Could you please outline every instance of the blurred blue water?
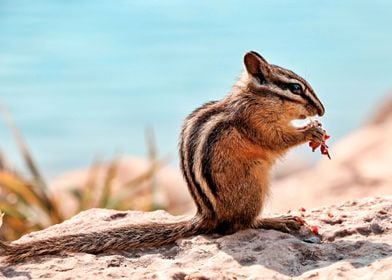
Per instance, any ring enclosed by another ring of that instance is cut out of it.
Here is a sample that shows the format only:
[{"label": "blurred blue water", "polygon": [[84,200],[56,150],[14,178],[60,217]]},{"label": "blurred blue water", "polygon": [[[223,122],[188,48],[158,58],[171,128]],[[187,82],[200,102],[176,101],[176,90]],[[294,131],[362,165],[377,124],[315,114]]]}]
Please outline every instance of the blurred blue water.
[{"label": "blurred blue water", "polygon": [[[392,85],[392,53],[390,49],[392,42],[392,1],[319,1],[313,4],[308,1],[240,1],[54,1],[6,1],[0,1],[0,102],[7,105],[26,138],[36,159],[47,174],[52,176],[65,169],[86,165],[97,155],[108,157],[115,152],[145,155],[144,130],[146,126],[153,126],[161,154],[171,154],[175,163],[177,140],[182,119],[195,107],[206,101],[224,96],[241,70],[243,52],[252,49],[257,50],[271,62],[294,70],[309,80],[327,109],[323,123],[335,140],[359,125],[375,104]],[[20,165],[20,160],[7,130],[0,124],[0,148],[12,162]]]}]

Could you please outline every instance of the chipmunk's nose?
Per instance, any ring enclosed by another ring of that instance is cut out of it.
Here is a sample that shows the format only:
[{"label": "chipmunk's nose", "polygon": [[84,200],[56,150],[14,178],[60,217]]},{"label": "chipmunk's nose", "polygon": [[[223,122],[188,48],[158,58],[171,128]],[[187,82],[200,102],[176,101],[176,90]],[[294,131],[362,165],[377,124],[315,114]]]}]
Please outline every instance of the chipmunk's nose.
[{"label": "chipmunk's nose", "polygon": [[323,105],[320,101],[315,94],[311,94],[313,95],[310,95],[309,105],[310,105],[314,108],[312,109],[316,109],[316,111],[319,116],[323,116],[325,112],[325,109]]},{"label": "chipmunk's nose", "polygon": [[323,106],[321,102],[317,105],[319,106],[316,106],[317,110],[319,116],[323,116],[325,112],[324,106]]},{"label": "chipmunk's nose", "polygon": [[319,116],[323,116],[325,112],[324,106],[323,105],[313,90],[310,89],[305,91],[305,96],[308,101],[308,105],[314,107],[312,108],[317,110],[316,111]]}]

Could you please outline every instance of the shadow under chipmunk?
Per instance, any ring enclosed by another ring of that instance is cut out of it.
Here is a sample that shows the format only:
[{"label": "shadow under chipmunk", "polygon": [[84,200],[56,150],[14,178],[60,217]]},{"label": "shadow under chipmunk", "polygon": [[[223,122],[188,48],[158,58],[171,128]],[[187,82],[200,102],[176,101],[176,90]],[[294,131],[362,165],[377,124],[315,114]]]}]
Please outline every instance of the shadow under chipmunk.
[{"label": "shadow under chipmunk", "polygon": [[357,268],[366,266],[378,260],[392,256],[392,246],[386,243],[378,243],[366,240],[350,241],[352,240],[336,240],[332,242],[324,242],[320,244],[304,242],[288,234],[271,231],[270,232],[262,230],[263,232],[252,230],[239,232],[228,240],[221,242],[219,238],[216,241],[221,250],[232,256],[241,266],[261,265],[267,268],[288,276],[298,276],[308,271],[328,266],[343,260],[350,262],[353,267]]},{"label": "shadow under chipmunk", "polygon": [[32,279],[31,274],[30,272],[24,271],[19,271],[12,267],[0,267],[0,274],[6,278],[24,277],[26,278],[24,279]]}]

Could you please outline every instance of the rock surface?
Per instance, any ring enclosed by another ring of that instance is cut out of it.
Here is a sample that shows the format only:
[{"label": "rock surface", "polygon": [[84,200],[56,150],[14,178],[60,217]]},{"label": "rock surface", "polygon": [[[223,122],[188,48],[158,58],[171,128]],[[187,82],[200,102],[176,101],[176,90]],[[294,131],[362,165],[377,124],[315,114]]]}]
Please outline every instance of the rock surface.
[{"label": "rock surface", "polygon": [[[44,256],[26,263],[0,267],[0,277],[15,279],[130,279],[392,279],[392,196],[381,198],[369,198],[347,202],[342,205],[320,208],[302,212],[307,223],[317,226],[324,239],[324,243],[318,244],[306,243],[288,234],[270,230],[247,230],[226,236],[215,235],[211,236],[197,236],[180,240],[175,244],[156,249],[95,255],[80,253],[63,256]],[[188,218],[184,216],[174,217],[163,211],[145,213],[134,211],[121,212],[101,209],[92,209],[81,213],[69,220],[44,230],[26,235],[16,242],[22,242],[72,233],[98,231],[112,227],[134,223],[161,222],[173,222]]]}]

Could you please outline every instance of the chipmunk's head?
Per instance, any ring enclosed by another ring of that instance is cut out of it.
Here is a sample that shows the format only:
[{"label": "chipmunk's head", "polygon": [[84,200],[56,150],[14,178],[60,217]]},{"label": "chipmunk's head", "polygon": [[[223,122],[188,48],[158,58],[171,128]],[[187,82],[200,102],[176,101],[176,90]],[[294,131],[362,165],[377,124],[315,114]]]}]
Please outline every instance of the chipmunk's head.
[{"label": "chipmunk's head", "polygon": [[303,119],[307,117],[317,115],[322,116],[324,113],[324,107],[309,84],[301,77],[291,71],[275,65],[270,64],[260,55],[254,51],[250,51],[244,55],[244,63],[249,78],[248,87],[252,93],[261,97],[271,97],[279,102],[280,108],[284,115],[288,120]]}]

